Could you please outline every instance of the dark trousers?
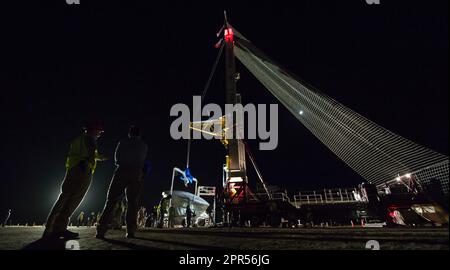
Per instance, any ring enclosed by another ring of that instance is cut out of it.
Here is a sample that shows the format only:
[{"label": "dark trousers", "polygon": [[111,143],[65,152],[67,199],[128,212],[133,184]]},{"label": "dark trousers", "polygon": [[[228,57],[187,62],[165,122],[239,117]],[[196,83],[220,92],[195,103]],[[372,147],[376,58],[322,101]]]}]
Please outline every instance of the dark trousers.
[{"label": "dark trousers", "polygon": [[49,215],[47,219],[45,233],[61,232],[67,229],[68,224],[71,216],[81,202],[88,190],[92,180],[92,175],[90,170],[77,166],[66,171],[66,174],[61,187],[61,192]]},{"label": "dark trousers", "polygon": [[125,192],[127,201],[126,222],[128,234],[136,231],[137,227],[137,218],[139,199],[140,194],[143,183],[143,174],[142,169],[123,168],[119,167],[115,171],[110,184],[104,209],[99,222],[98,230],[102,232],[106,232],[110,223],[111,223],[114,213],[115,207],[122,199]]}]

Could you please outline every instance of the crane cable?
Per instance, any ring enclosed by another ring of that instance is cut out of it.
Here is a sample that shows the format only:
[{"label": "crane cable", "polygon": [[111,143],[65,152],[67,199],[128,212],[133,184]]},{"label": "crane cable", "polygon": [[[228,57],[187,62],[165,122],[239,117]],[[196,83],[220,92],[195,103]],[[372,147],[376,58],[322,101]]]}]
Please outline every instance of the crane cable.
[{"label": "crane cable", "polygon": [[[203,103],[205,97],[210,85],[213,78],[219,62],[221,55],[222,54],[225,42],[222,42],[218,53],[216,59],[214,63],[207,81],[204,87],[201,98],[201,103]],[[189,136],[187,148],[187,157],[186,168],[190,167],[189,166],[191,147],[191,136]],[[195,109],[197,108],[193,108],[194,110],[194,116],[195,114]]]},{"label": "crane cable", "polygon": [[254,168],[261,183],[267,195],[270,200],[272,199],[272,195],[269,191],[263,178],[258,166],[257,165],[253,155],[249,146],[246,141],[242,140],[245,146],[246,152],[250,159]]}]

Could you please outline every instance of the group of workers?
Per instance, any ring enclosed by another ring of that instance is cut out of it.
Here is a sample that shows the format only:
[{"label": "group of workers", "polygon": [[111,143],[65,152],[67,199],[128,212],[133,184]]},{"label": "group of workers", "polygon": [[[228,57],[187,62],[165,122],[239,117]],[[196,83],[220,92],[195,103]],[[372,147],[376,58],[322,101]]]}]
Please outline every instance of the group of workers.
[{"label": "group of workers", "polygon": [[93,212],[92,211],[90,215],[86,215],[83,210],[78,214],[76,225],[77,227],[81,226],[85,226],[89,227],[97,225],[101,215],[100,211],[96,214],[97,213]]},{"label": "group of workers", "polygon": [[[102,135],[104,131],[102,125],[96,122],[90,122],[83,129],[83,134],[74,139],[71,143],[66,162],[66,173],[61,188],[61,192],[50,213],[47,220],[43,238],[61,238],[71,239],[79,237],[78,233],[72,232],[67,229],[70,218],[85,196],[91,183],[98,161],[104,161],[108,159],[98,152],[97,141]],[[126,223],[126,237],[134,239],[137,228],[137,217],[140,194],[147,168],[146,158],[148,149],[147,145],[141,138],[141,129],[136,126],[130,126],[127,138],[120,141],[116,146],[114,158],[116,167],[113,173],[104,208],[97,225],[97,231],[95,237],[103,239],[113,218],[116,207],[125,196],[127,200]]]},{"label": "group of workers", "polygon": [[[154,216],[151,217],[151,226],[159,228],[167,227],[172,228],[175,226],[175,220],[174,220],[177,215],[175,207],[170,202],[173,196],[165,192],[162,193],[162,198],[159,203],[154,209]],[[186,228],[192,227],[196,216],[195,211],[192,210],[192,206],[189,200],[185,208],[184,217],[181,225]]]}]

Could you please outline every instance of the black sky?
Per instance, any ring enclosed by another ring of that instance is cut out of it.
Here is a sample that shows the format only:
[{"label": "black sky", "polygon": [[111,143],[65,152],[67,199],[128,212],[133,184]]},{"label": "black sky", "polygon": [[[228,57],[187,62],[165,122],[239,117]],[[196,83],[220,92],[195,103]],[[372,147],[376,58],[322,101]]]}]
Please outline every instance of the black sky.
[{"label": "black sky", "polygon": [[[364,0],[342,1],[240,1],[236,3],[197,1],[189,3],[158,1],[82,1],[80,6],[69,6],[63,0],[53,2],[21,1],[15,6],[1,5],[0,10],[1,55],[0,60],[1,117],[0,212],[2,216],[9,207],[13,209],[13,220],[20,222],[43,222],[58,193],[64,173],[64,163],[69,141],[79,134],[84,120],[95,119],[102,120],[107,131],[99,141],[100,149],[111,157],[117,141],[125,136],[130,122],[142,125],[149,148],[154,171],[146,180],[143,203],[150,207],[157,199],[162,190],[168,188],[173,165],[183,167],[186,159],[186,142],[171,140],[168,127],[174,119],[169,116],[170,106],[179,102],[191,104],[192,94],[200,94],[217,52],[214,48],[215,34],[223,23],[222,11],[226,9],[232,24],[261,50],[293,73],[335,99],[386,128],[405,137],[448,156],[448,47],[448,1],[381,1],[381,6],[367,5]],[[326,187],[353,187],[363,180],[320,143],[285,109],[280,106],[279,146],[275,151],[253,152],[267,181],[293,192]],[[203,184],[219,185],[225,151],[219,142],[203,141],[192,144],[191,171]],[[113,167],[112,161],[100,165],[92,186],[80,209],[99,212],[103,204]],[[274,103],[278,102],[242,65],[238,64],[241,79],[238,85],[245,103]],[[220,66],[205,102],[223,103],[225,95],[222,65]],[[257,142],[250,142],[255,150]]]}]

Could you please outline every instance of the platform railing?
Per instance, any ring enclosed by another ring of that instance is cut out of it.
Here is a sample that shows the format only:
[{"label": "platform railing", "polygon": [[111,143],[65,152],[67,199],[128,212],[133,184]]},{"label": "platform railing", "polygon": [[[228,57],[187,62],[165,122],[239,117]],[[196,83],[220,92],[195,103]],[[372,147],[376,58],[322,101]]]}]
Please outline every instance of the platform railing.
[{"label": "platform railing", "polygon": [[325,189],[318,191],[306,191],[300,192],[294,196],[294,200],[293,202],[294,206],[299,207],[302,205],[315,204],[322,204],[345,203],[351,203],[361,201],[357,199],[357,191],[354,189]]},{"label": "platform railing", "polygon": [[[291,202],[291,200],[287,194],[283,192],[272,192],[274,193],[270,193],[272,198],[271,198],[272,200],[283,201]],[[254,197],[249,197],[249,199],[250,201],[258,199],[261,200],[269,200],[269,197],[267,193],[256,193]]]}]

